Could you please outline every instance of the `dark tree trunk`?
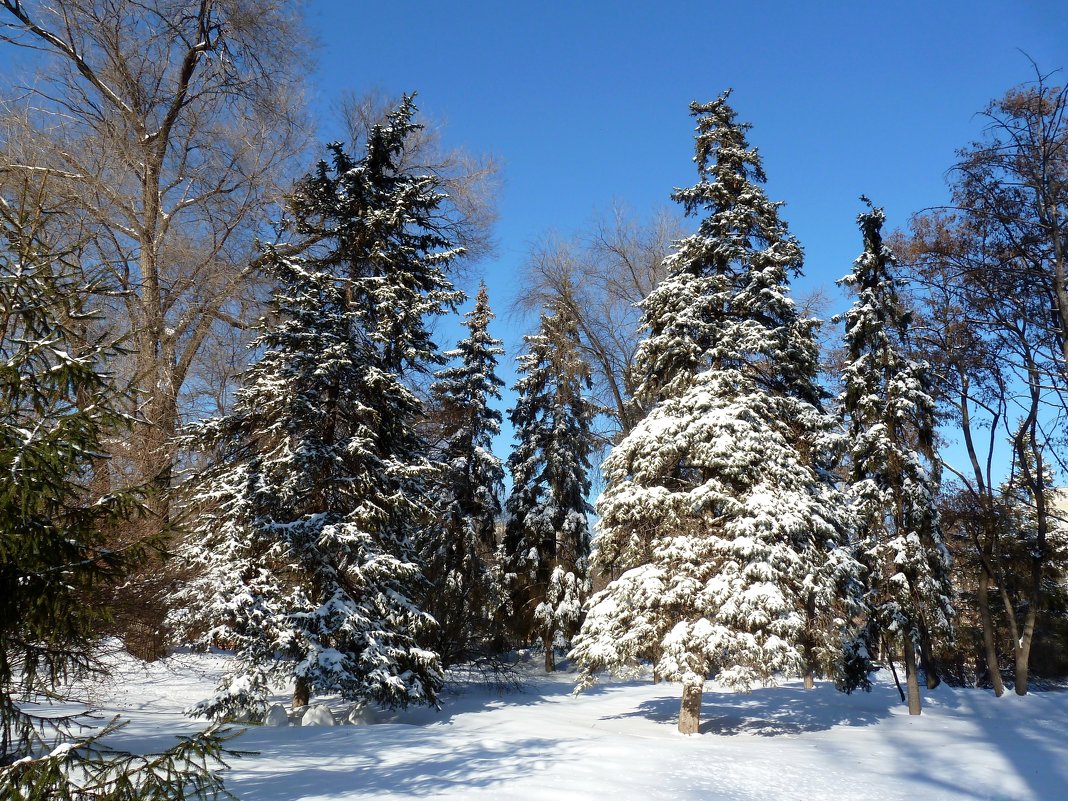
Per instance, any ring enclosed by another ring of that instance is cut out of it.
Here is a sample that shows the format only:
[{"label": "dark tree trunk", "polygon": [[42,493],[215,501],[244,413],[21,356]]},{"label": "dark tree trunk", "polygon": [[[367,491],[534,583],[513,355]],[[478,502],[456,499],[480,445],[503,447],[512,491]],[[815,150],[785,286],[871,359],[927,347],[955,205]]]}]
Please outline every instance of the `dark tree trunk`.
[{"label": "dark tree trunk", "polygon": [[901,686],[898,674],[894,662],[894,655],[886,641],[885,635],[882,638],[882,646],[886,662],[889,664],[894,681],[902,702],[906,702],[906,695]]},{"label": "dark tree trunk", "polygon": [[1016,645],[1015,652],[1015,693],[1022,696],[1027,694],[1029,677],[1029,659],[1035,626],[1036,616],[1034,605],[1028,610],[1020,638]]},{"label": "dark tree trunk", "polygon": [[934,658],[931,645],[930,636],[926,626],[921,626],[920,649],[920,660],[924,671],[927,688],[932,690],[936,688],[940,685],[941,681],[936,660]]},{"label": "dark tree trunk", "polygon": [[903,657],[905,666],[908,704],[909,715],[921,715],[921,699],[919,687],[915,648],[911,638],[907,632],[903,635]]},{"label": "dark tree trunk", "polygon": [[303,677],[296,677],[292,703],[292,708],[296,709],[307,706],[310,700],[310,688],[308,680]]}]

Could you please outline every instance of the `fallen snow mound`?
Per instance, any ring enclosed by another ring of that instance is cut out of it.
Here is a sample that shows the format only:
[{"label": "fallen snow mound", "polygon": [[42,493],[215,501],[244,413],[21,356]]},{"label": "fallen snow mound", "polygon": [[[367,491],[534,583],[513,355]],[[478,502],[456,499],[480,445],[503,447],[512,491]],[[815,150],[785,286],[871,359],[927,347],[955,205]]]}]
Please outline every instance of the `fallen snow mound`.
[{"label": "fallen snow mound", "polygon": [[329,707],[323,704],[314,704],[309,707],[302,716],[301,721],[301,726],[334,726],[335,722],[334,717]]}]

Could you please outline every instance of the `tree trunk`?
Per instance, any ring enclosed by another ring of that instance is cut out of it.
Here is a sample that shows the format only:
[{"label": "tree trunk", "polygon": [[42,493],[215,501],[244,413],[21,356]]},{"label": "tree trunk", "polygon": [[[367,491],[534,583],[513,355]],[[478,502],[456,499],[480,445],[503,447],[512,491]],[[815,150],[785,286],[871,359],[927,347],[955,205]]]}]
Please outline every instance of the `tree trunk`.
[{"label": "tree trunk", "polygon": [[941,681],[936,661],[933,656],[929,633],[925,625],[921,626],[920,649],[920,660],[924,671],[927,688],[932,690],[936,688],[940,685]]},{"label": "tree trunk", "polygon": [[907,692],[909,715],[921,715],[921,698],[919,688],[915,649],[910,635],[906,632],[903,637],[903,656],[905,665]]},{"label": "tree trunk", "polygon": [[1023,354],[1028,371],[1028,381],[1031,401],[1027,417],[1021,424],[1014,438],[1014,445],[1018,458],[1019,469],[1025,485],[1035,503],[1035,521],[1037,525],[1037,535],[1031,558],[1031,584],[1023,626],[1018,638],[1014,637],[1015,679],[1015,691],[1017,695],[1026,695],[1028,688],[1028,662],[1036,624],[1037,614],[1043,599],[1043,570],[1049,526],[1047,507],[1045,468],[1038,424],[1038,416],[1043,396],[1042,377],[1034,356],[1028,349]]},{"label": "tree trunk", "polygon": [[804,686],[807,691],[815,688],[814,679],[815,667],[813,640],[811,633],[816,625],[816,602],[815,593],[810,592],[806,600],[806,626],[805,633],[802,638],[802,649],[804,657]]},{"label": "tree trunk", "polygon": [[679,733],[687,735],[700,733],[700,719],[703,690],[703,684],[698,685],[683,685],[679,722]]},{"label": "tree trunk", "polygon": [[884,635],[882,638],[882,646],[886,662],[888,663],[897,689],[899,693],[900,699],[903,704],[906,700],[906,695],[901,686],[894,662],[894,656]]},{"label": "tree trunk", "polygon": [[[144,420],[140,426],[140,436],[134,456],[141,480],[153,487],[155,491],[148,504],[157,519],[153,522],[154,532],[167,528],[170,518],[170,492],[173,483],[174,467],[173,440],[177,432],[179,415],[176,397],[164,389],[145,387],[143,392],[150,397],[143,410]],[[168,378],[159,373],[161,382]]]},{"label": "tree trunk", "polygon": [[1036,612],[1033,603],[1026,615],[1022,632],[1019,639],[1015,644],[1014,652],[1015,662],[1015,694],[1022,696],[1028,693],[1029,670],[1029,658],[1036,620]]},{"label": "tree trunk", "polygon": [[1021,647],[1016,649],[1014,670],[1015,678],[1015,694],[1022,696],[1026,695],[1028,691],[1028,651]]},{"label": "tree trunk", "polygon": [[543,637],[545,660],[545,669],[546,673],[551,673],[555,671],[555,653],[553,645],[553,637],[551,634]]},{"label": "tree trunk", "polygon": [[296,709],[307,706],[310,700],[310,688],[308,680],[304,677],[296,677],[291,708]]},{"label": "tree trunk", "polygon": [[996,640],[989,602],[989,589],[990,577],[984,568],[980,571],[977,598],[980,613],[983,636],[985,659],[995,695],[999,698],[1004,692],[1004,687],[1000,672],[996,648]]}]

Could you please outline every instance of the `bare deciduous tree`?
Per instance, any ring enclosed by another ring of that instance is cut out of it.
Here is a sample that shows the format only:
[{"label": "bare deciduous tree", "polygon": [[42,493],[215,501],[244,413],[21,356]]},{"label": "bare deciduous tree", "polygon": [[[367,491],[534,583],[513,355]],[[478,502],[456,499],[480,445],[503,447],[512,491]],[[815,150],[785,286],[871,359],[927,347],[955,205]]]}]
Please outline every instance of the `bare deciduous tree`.
[{"label": "bare deciduous tree", "polygon": [[[98,323],[112,337],[122,337],[127,357],[111,367],[133,385],[131,414],[138,420],[130,435],[109,443],[114,449],[106,478],[117,487],[148,484],[155,488],[145,517],[117,533],[111,547],[125,547],[166,529],[171,516],[167,492],[174,479],[176,454],[172,442],[185,413],[199,414],[204,386],[194,375],[217,362],[215,344],[228,344],[259,293],[250,268],[272,207],[295,169],[306,140],[301,86],[309,49],[299,12],[285,0],[58,0],[53,2],[0,0],[0,38],[27,69],[17,84],[0,93],[0,193],[36,181],[49,195],[45,205],[59,207],[78,240],[79,259],[104,273],[115,292],[106,318]],[[148,566],[128,578],[118,596],[104,600],[115,609],[119,632],[134,652],[151,657],[162,643],[161,570]]]},{"label": "bare deciduous tree", "polygon": [[613,423],[605,438],[614,441],[631,430],[644,413],[635,404],[634,356],[640,340],[640,312],[637,306],[666,275],[664,260],[685,232],[680,217],[664,209],[643,220],[618,207],[608,217],[596,221],[590,230],[570,238],[548,235],[532,248],[523,271],[526,291],[517,298],[516,307],[519,312],[536,314],[545,308],[563,307],[577,320],[581,350],[593,373],[595,398]]},{"label": "bare deciduous tree", "polygon": [[[1053,467],[1066,468],[1057,451],[1068,433],[1068,277],[1068,90],[1048,85],[1041,73],[1035,82],[1014,89],[987,107],[984,137],[963,150],[951,176],[953,208],[918,216],[905,252],[928,289],[925,301],[932,357],[941,369],[944,405],[961,427],[968,463],[963,469],[950,467],[982,514],[974,543],[981,570],[978,590],[984,654],[997,693],[1001,689],[989,594],[997,593],[1004,607],[1017,694],[1027,693],[1030,655],[1052,565],[1050,535],[1056,517],[1051,507]],[[1002,524],[990,466],[1000,443],[1009,443],[1000,459],[1011,464],[1011,481],[1032,501],[1034,542],[1029,544],[1028,589],[1014,602],[1006,589]]]},{"label": "bare deciduous tree", "polygon": [[[109,326],[128,335],[140,422],[126,452],[138,480],[150,479],[164,490],[172,480],[174,454],[169,443],[181,420],[180,398],[206,342],[239,319],[255,239],[304,142],[300,86],[308,49],[299,14],[284,0],[162,0],[148,5],[130,0],[61,0],[51,3],[2,0],[7,19],[0,31],[0,40],[27,50],[38,73],[3,99],[0,137],[0,181],[48,176],[50,190],[65,197],[91,239],[84,256],[105,267],[120,292]],[[166,518],[166,502],[161,494],[156,511]]]}]

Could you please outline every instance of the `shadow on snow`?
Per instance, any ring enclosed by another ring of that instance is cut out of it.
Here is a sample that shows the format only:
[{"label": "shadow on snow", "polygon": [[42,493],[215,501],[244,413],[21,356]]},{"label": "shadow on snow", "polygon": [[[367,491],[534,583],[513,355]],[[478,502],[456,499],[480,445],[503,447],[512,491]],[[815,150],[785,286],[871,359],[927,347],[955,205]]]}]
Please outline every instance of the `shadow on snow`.
[{"label": "shadow on snow", "polygon": [[[353,794],[374,798],[386,795],[430,796],[457,790],[472,791],[500,785],[537,773],[549,762],[558,764],[568,759],[566,741],[542,738],[502,741],[488,740],[472,743],[458,743],[443,754],[438,735],[429,735],[421,727],[384,725],[364,729],[340,728],[318,732],[293,749],[287,744],[287,760],[291,760],[290,771],[279,774],[277,765],[271,766],[270,775],[245,774],[228,781],[228,789],[240,798],[254,799],[268,794],[275,798],[302,797],[309,793],[324,797]],[[352,742],[354,730],[360,742]],[[281,788],[291,786],[292,795]],[[331,756],[337,757],[331,767]],[[309,766],[303,759],[313,760]]]},{"label": "shadow on snow", "polygon": [[[870,726],[891,715],[891,709],[899,704],[899,697],[892,687],[876,685],[870,693],[855,693],[848,696],[835,690],[830,683],[821,683],[811,690],[789,685],[756,689],[749,693],[741,693],[707,690],[703,693],[700,734],[730,736],[746,734],[770,737],[828,730],[837,726]],[[611,717],[618,718],[639,717],[666,724],[678,724],[680,696],[645,700],[634,711]]]}]

